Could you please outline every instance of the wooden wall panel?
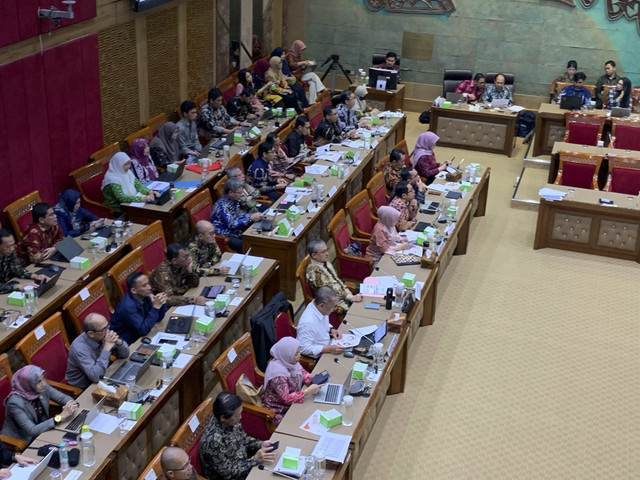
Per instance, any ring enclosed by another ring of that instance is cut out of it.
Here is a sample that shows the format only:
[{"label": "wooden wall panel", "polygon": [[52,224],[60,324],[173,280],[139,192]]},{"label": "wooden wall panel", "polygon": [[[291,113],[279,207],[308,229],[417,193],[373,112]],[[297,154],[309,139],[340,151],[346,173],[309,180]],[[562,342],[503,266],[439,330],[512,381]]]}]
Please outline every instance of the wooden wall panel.
[{"label": "wooden wall panel", "polygon": [[[149,103],[150,117],[162,112],[170,116],[174,110],[181,102],[179,90],[178,34],[177,23],[177,8],[172,8],[157,13],[149,14],[147,18],[147,49],[149,97]],[[191,35],[197,35],[197,32],[187,32]]]},{"label": "wooden wall panel", "polygon": [[188,73],[188,96],[192,99],[200,93],[208,89],[215,84],[214,77],[214,4],[213,0],[190,0],[187,5],[187,51]]},{"label": "wooden wall panel", "polygon": [[139,103],[136,58],[136,42],[134,21],[109,27],[101,31],[98,36],[99,44],[101,95],[102,99],[102,115],[105,144],[123,140],[126,135],[140,128],[139,115]]}]

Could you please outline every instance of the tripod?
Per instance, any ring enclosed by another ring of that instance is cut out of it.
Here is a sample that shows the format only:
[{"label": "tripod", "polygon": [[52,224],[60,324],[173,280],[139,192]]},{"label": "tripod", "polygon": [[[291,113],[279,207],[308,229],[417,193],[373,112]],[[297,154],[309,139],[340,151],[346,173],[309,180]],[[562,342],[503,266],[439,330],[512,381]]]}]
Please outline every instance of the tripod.
[{"label": "tripod", "polygon": [[327,75],[331,72],[330,91],[333,92],[335,91],[335,84],[336,70],[339,68],[348,81],[350,86],[352,84],[352,80],[347,73],[340,63],[339,59],[339,55],[335,54],[331,54],[320,67],[320,68],[324,67],[327,63],[331,62],[324,73],[321,79],[323,82]]}]

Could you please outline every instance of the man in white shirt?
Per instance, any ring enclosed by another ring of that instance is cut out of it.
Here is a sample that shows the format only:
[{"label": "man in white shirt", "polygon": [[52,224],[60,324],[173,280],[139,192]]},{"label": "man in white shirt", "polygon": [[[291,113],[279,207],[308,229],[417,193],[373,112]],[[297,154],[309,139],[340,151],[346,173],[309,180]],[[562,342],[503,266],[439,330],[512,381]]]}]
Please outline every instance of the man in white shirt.
[{"label": "man in white shirt", "polygon": [[301,353],[306,356],[313,357],[318,357],[323,353],[339,354],[343,352],[343,347],[338,345],[330,345],[331,338],[342,339],[342,333],[338,330],[330,326],[329,319],[329,314],[334,311],[339,301],[337,293],[331,288],[327,286],[323,286],[316,291],[315,299],[307,306],[300,319],[297,329],[297,338],[301,345]]}]

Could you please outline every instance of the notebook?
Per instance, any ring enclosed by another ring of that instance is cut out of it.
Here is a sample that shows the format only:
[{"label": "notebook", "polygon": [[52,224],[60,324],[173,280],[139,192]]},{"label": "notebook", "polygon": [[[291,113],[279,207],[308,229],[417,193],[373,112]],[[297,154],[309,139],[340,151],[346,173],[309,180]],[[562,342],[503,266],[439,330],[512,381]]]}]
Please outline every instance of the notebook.
[{"label": "notebook", "polygon": [[55,246],[57,252],[52,255],[51,260],[56,261],[64,261],[69,262],[73,258],[80,255],[84,250],[82,246],[70,236],[66,236],[62,241],[58,242]]}]

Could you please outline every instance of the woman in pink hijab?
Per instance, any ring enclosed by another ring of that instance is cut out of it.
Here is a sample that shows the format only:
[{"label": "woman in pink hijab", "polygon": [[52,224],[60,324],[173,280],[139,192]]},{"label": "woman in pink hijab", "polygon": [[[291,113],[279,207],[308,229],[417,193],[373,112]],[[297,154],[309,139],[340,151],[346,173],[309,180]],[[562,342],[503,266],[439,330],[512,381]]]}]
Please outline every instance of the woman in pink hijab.
[{"label": "woman in pink hijab", "polygon": [[144,184],[157,179],[159,174],[153,161],[151,161],[149,144],[146,139],[138,138],[131,143],[130,150],[131,166],[136,177]]},{"label": "woman in pink hijab", "polygon": [[429,184],[433,182],[437,174],[448,166],[450,162],[445,162],[441,164],[437,163],[435,157],[433,149],[440,137],[433,132],[427,131],[419,136],[416,142],[413,154],[413,165],[420,176],[426,178],[426,183]]},{"label": "woman in pink hijab", "polygon": [[371,234],[370,242],[366,250],[365,256],[372,259],[377,263],[385,253],[392,254],[405,249],[410,246],[402,236],[397,232],[396,225],[400,216],[400,212],[394,208],[389,206],[381,206],[377,211],[379,220],[374,227]]},{"label": "woman in pink hijab", "polygon": [[317,94],[326,89],[318,75],[313,72],[309,72],[302,74],[307,67],[313,63],[312,61],[303,59],[303,53],[307,48],[303,41],[299,40],[295,40],[293,43],[291,48],[286,55],[286,59],[293,75],[297,76],[301,75],[300,80],[309,84],[309,103],[312,104],[316,102]]},{"label": "woman in pink hijab", "polygon": [[312,377],[299,363],[301,350],[299,341],[292,337],[284,337],[271,347],[270,353],[273,358],[266,367],[264,385],[265,389],[261,397],[262,405],[276,414],[274,423],[278,424],[293,403],[302,403],[306,396],[313,396],[320,389],[320,385],[311,384]]}]

